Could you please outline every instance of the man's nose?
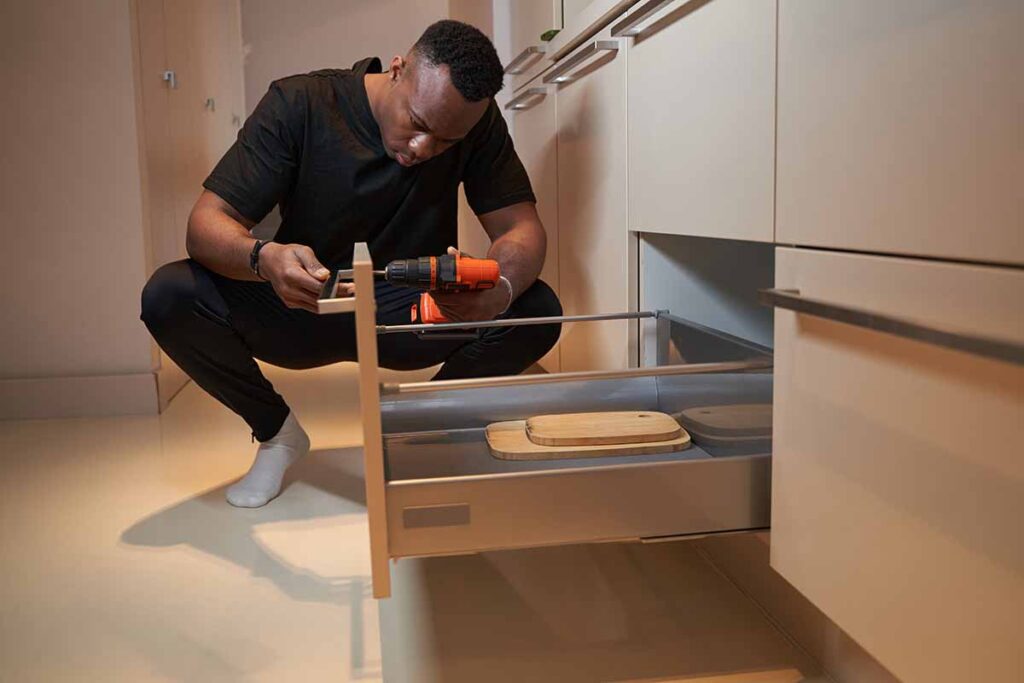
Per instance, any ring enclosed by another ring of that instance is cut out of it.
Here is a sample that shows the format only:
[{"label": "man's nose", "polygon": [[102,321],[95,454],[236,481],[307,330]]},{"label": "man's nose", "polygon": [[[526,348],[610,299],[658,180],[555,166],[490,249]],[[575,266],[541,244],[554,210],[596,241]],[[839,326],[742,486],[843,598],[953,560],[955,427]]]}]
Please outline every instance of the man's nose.
[{"label": "man's nose", "polygon": [[432,157],[435,153],[437,144],[435,139],[429,134],[423,134],[413,137],[410,142],[410,146],[418,158],[424,159]]}]

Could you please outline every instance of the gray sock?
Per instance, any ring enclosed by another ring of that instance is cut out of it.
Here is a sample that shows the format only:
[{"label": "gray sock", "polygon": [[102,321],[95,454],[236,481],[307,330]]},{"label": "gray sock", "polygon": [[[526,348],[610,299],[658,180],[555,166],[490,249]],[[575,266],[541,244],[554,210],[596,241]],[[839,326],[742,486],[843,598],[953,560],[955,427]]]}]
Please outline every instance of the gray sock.
[{"label": "gray sock", "polygon": [[283,475],[289,466],[308,452],[310,445],[309,438],[291,411],[276,436],[260,444],[256,457],[248,473],[239,481],[228,488],[226,494],[227,501],[233,506],[250,508],[261,507],[277,496],[280,491]]}]

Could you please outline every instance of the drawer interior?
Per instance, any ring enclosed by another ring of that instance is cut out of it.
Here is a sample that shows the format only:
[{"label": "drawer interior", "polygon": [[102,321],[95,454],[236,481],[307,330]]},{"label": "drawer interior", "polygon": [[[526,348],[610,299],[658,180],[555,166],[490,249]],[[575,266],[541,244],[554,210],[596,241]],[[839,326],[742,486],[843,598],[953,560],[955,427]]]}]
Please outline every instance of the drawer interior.
[{"label": "drawer interior", "polygon": [[[624,380],[603,380],[511,388],[464,390],[457,402],[447,395],[420,395],[414,400],[391,402],[381,407],[385,425],[384,446],[388,482],[442,478],[524,474],[543,471],[642,466],[652,463],[750,455],[770,452],[770,441],[729,447],[693,444],[683,451],[651,455],[533,461],[500,460],[491,456],[483,430],[491,422],[522,419],[541,413],[625,410],[656,410],[673,415],[690,407],[771,402],[772,376],[766,373],[724,373],[720,374],[632,378]],[[397,426],[403,431],[390,431]]]}]

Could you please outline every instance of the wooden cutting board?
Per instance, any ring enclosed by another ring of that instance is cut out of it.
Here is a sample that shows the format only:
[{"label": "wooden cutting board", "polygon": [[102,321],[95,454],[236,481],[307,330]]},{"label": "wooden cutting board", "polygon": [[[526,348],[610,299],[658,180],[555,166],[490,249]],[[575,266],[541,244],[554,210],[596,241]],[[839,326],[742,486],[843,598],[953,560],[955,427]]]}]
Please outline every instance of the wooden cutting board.
[{"label": "wooden cutting board", "polygon": [[679,427],[680,435],[673,439],[663,441],[620,444],[560,446],[547,446],[534,443],[526,434],[526,420],[504,422],[492,423],[486,429],[486,436],[492,455],[496,458],[506,460],[540,460],[597,457],[608,457],[665,453],[683,450],[690,445],[690,435]]},{"label": "wooden cutting board", "polygon": [[545,446],[582,446],[661,442],[676,439],[683,433],[678,422],[667,414],[654,411],[619,411],[544,415],[532,417],[526,420],[526,434],[533,443]]}]

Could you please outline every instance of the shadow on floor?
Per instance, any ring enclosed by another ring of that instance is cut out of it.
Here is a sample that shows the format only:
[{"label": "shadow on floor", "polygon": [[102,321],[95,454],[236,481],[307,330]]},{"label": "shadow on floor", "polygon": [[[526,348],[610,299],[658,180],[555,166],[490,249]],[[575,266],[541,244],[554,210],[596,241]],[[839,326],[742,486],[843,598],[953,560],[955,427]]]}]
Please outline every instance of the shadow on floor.
[{"label": "shadow on floor", "polygon": [[254,531],[257,525],[287,522],[324,520],[346,514],[365,515],[365,495],[362,475],[361,448],[315,450],[289,469],[281,495],[263,508],[245,509],[232,507],[225,501],[225,490],[233,481],[209,490],[152,514],[134,524],[122,533],[120,539],[125,545],[153,548],[164,548],[185,545],[248,570],[251,575],[269,580],[279,589],[294,600],[344,603],[369,594],[369,576],[324,577],[283,561],[256,538]]}]

